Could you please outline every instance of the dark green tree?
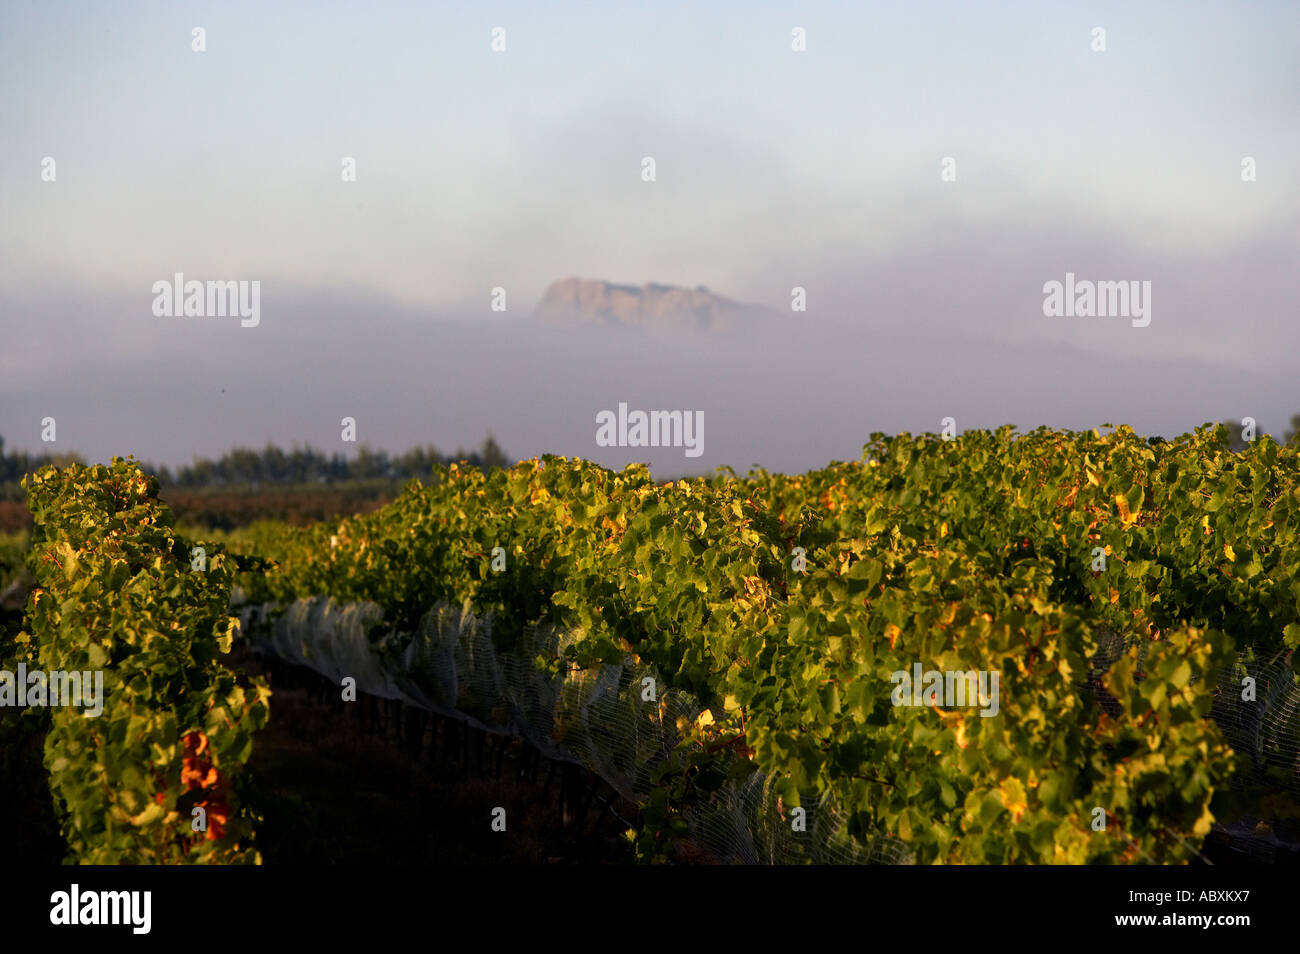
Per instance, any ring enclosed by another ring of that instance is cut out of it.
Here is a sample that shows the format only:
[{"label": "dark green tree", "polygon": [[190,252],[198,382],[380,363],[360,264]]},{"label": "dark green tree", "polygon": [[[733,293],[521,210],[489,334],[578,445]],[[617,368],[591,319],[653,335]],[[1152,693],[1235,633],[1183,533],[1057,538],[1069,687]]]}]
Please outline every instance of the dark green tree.
[{"label": "dark green tree", "polygon": [[1293,414],[1290,420],[1290,426],[1285,435],[1284,442],[1288,444],[1295,443],[1300,443],[1300,414]]},{"label": "dark green tree", "polygon": [[1248,443],[1242,436],[1242,425],[1237,420],[1225,419],[1220,426],[1225,430],[1224,438],[1227,449],[1235,453],[1240,453],[1248,447]]},{"label": "dark green tree", "polygon": [[509,465],[506,456],[496,441],[493,435],[489,432],[480,452],[481,462],[480,466],[486,470],[494,468],[505,468]]}]

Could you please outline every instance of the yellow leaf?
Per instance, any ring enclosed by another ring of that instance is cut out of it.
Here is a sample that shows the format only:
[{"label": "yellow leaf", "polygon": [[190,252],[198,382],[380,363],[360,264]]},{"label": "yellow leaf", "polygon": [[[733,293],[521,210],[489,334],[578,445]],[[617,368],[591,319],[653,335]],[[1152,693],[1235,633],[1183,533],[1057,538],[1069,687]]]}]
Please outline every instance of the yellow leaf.
[{"label": "yellow leaf", "polygon": [[1024,787],[1020,780],[1015,778],[1008,778],[1001,783],[1000,792],[1004,806],[1011,812],[1013,823],[1017,823],[1023,815],[1027,809],[1027,799]]},{"label": "yellow leaf", "polygon": [[1113,604],[1117,603],[1119,596],[1118,590],[1114,589],[1110,589],[1110,595],[1109,602]]},{"label": "yellow leaf", "polygon": [[1214,816],[1207,807],[1193,827],[1193,834],[1199,837],[1203,837],[1209,833],[1212,827],[1214,820]]},{"label": "yellow leaf", "polygon": [[1223,549],[1225,557],[1230,561],[1235,562],[1236,558],[1235,553],[1231,545],[1225,543]]},{"label": "yellow leaf", "polygon": [[707,709],[700,713],[695,722],[696,727],[701,729],[707,726],[714,724],[714,719],[710,710]]},{"label": "yellow leaf", "polygon": [[150,824],[162,818],[166,815],[166,809],[161,805],[155,803],[150,805],[137,815],[133,816],[130,820],[133,825],[140,827]]},{"label": "yellow leaf", "polygon": [[1115,501],[1117,507],[1122,521],[1125,524],[1132,523],[1134,519],[1131,513],[1127,499],[1123,494],[1116,494]]},{"label": "yellow leaf", "polygon": [[1101,484],[1099,478],[1092,471],[1088,470],[1086,473],[1087,481],[1094,486]]},{"label": "yellow leaf", "polygon": [[940,534],[941,538],[945,537],[948,533],[948,526],[946,522],[942,522],[940,530]]}]

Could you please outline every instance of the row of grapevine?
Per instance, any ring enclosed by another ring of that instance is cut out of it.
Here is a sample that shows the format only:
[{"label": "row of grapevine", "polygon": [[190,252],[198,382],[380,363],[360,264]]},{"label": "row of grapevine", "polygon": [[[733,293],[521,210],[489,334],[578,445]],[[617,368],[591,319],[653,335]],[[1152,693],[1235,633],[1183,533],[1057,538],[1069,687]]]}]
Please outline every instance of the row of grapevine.
[{"label": "row of grapevine", "polygon": [[[1227,783],[1246,766],[1210,716],[1239,651],[1291,658],[1300,639],[1300,564],[1289,558],[1300,528],[1300,465],[1295,452],[1263,438],[1242,455],[1228,453],[1209,429],[1168,442],[1143,440],[1126,427],[1108,435],[1041,430],[1021,436],[1006,428],[957,438],[874,435],[861,460],[798,476],[728,474],[658,486],[640,466],[614,473],[583,461],[549,457],[486,474],[449,467],[432,487],[414,483],[390,507],[337,525],[252,534],[246,547],[276,568],[240,575],[246,600],[273,606],[316,595],[383,608],[373,637],[412,632],[435,605],[462,605],[490,618],[497,653],[533,652],[525,633],[542,623],[570,633],[560,654],[525,660],[559,674],[633,661],[707,706],[676,759],[665,765],[642,844],[652,853],[676,812],[720,775],[758,769],[776,788],[779,808],[833,804],[860,841],[898,838],[922,862],[1101,862],[1186,860],[1229,801]],[[991,719],[970,708],[896,705],[894,673],[922,670],[997,674],[1000,706]]]},{"label": "row of grapevine", "polygon": [[46,468],[24,480],[34,521],[29,561],[37,581],[17,643],[18,661],[32,672],[102,674],[102,711],[93,714],[86,705],[52,705],[44,758],[71,861],[86,864],[257,863],[250,818],[232,789],[251,751],[254,732],[267,722],[270,691],[263,683],[243,688],[217,658],[229,651],[238,623],[227,611],[234,567],[225,554],[204,555],[173,532],[170,512],[158,501],[158,483],[132,463],[115,459],[112,466]]}]

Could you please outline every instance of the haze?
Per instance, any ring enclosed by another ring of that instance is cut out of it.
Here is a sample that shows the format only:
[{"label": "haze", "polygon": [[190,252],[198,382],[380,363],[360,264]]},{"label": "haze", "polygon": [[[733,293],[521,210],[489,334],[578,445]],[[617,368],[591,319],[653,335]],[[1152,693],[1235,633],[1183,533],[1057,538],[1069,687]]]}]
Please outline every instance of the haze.
[{"label": "haze", "polygon": [[[911,4],[895,9],[834,3],[490,4],[83,4],[0,3],[0,433],[11,448],[136,456],[172,465],[267,441],[340,450],[340,418],[355,417],[360,442],[398,452],[414,444],[475,447],[490,429],[512,458],[559,452],[616,467],[646,460],[660,476],[758,464],[788,472],[859,457],[870,432],[1013,425],[1088,428],[1111,422],[1169,436],[1209,421],[1251,416],[1277,436],[1300,407],[1296,368],[1300,342],[1300,6],[1290,3]],[[530,313],[549,281],[567,276],[695,286],[782,312],[781,321],[749,336],[673,336],[539,325]],[[681,449],[597,447],[595,416],[618,406],[704,412],[704,454],[688,461]],[[261,281],[261,320],[155,317],[151,285],[178,272],[191,279]],[[1070,272],[1082,279],[1152,282],[1152,320],[1044,317],[1042,285]],[[57,445],[41,443],[41,419],[57,419]],[[790,311],[792,288],[806,288],[807,311]],[[341,181],[342,158],[356,159],[356,182]],[[806,51],[791,50],[793,28],[806,29]],[[1093,27],[1106,29],[1106,51],[1093,52]],[[493,288],[506,289],[506,311],[492,311]],[[493,27],[505,28],[505,51],[492,51]],[[205,29],[206,52],[193,51],[193,28]],[[956,181],[940,178],[945,157],[955,159]],[[645,156],[655,158],[656,181],[642,180]],[[41,178],[46,157],[56,160],[56,181]]]}]

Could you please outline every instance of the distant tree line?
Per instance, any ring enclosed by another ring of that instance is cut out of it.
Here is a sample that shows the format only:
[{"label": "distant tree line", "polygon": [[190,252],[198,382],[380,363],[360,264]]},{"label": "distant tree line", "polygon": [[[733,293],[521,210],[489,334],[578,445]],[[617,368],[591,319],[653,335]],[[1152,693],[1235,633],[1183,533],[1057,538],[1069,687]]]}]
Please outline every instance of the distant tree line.
[{"label": "distant tree line", "polygon": [[4,439],[0,435],[0,484],[14,483],[20,481],[26,474],[31,473],[47,465],[66,466],[73,463],[84,464],[84,460],[76,453],[58,454],[43,453],[39,454],[30,454],[24,451],[5,452]]},{"label": "distant tree line", "polygon": [[[1222,427],[1226,429],[1226,437],[1228,449],[1234,452],[1240,452],[1246,449],[1248,442],[1243,435],[1243,427],[1240,420],[1227,419],[1222,422]],[[1300,414],[1294,414],[1290,420],[1290,427],[1283,433],[1282,444],[1300,443]],[[1257,429],[1257,436],[1263,434],[1262,430]]]},{"label": "distant tree line", "polygon": [[[467,452],[459,448],[453,455],[444,455],[431,445],[414,448],[400,455],[394,455],[362,445],[351,459],[338,452],[329,455],[310,447],[295,447],[287,452],[269,443],[262,451],[236,447],[215,460],[201,458],[174,471],[146,463],[140,464],[146,472],[157,474],[161,486],[195,488],[244,484],[285,484],[328,483],[366,479],[428,479],[435,465],[462,462],[481,469],[508,466],[509,460],[490,433],[479,450]],[[6,453],[0,436],[0,484],[17,483],[25,475],[50,464],[61,466],[86,462],[77,454],[31,454],[20,451]]]}]

